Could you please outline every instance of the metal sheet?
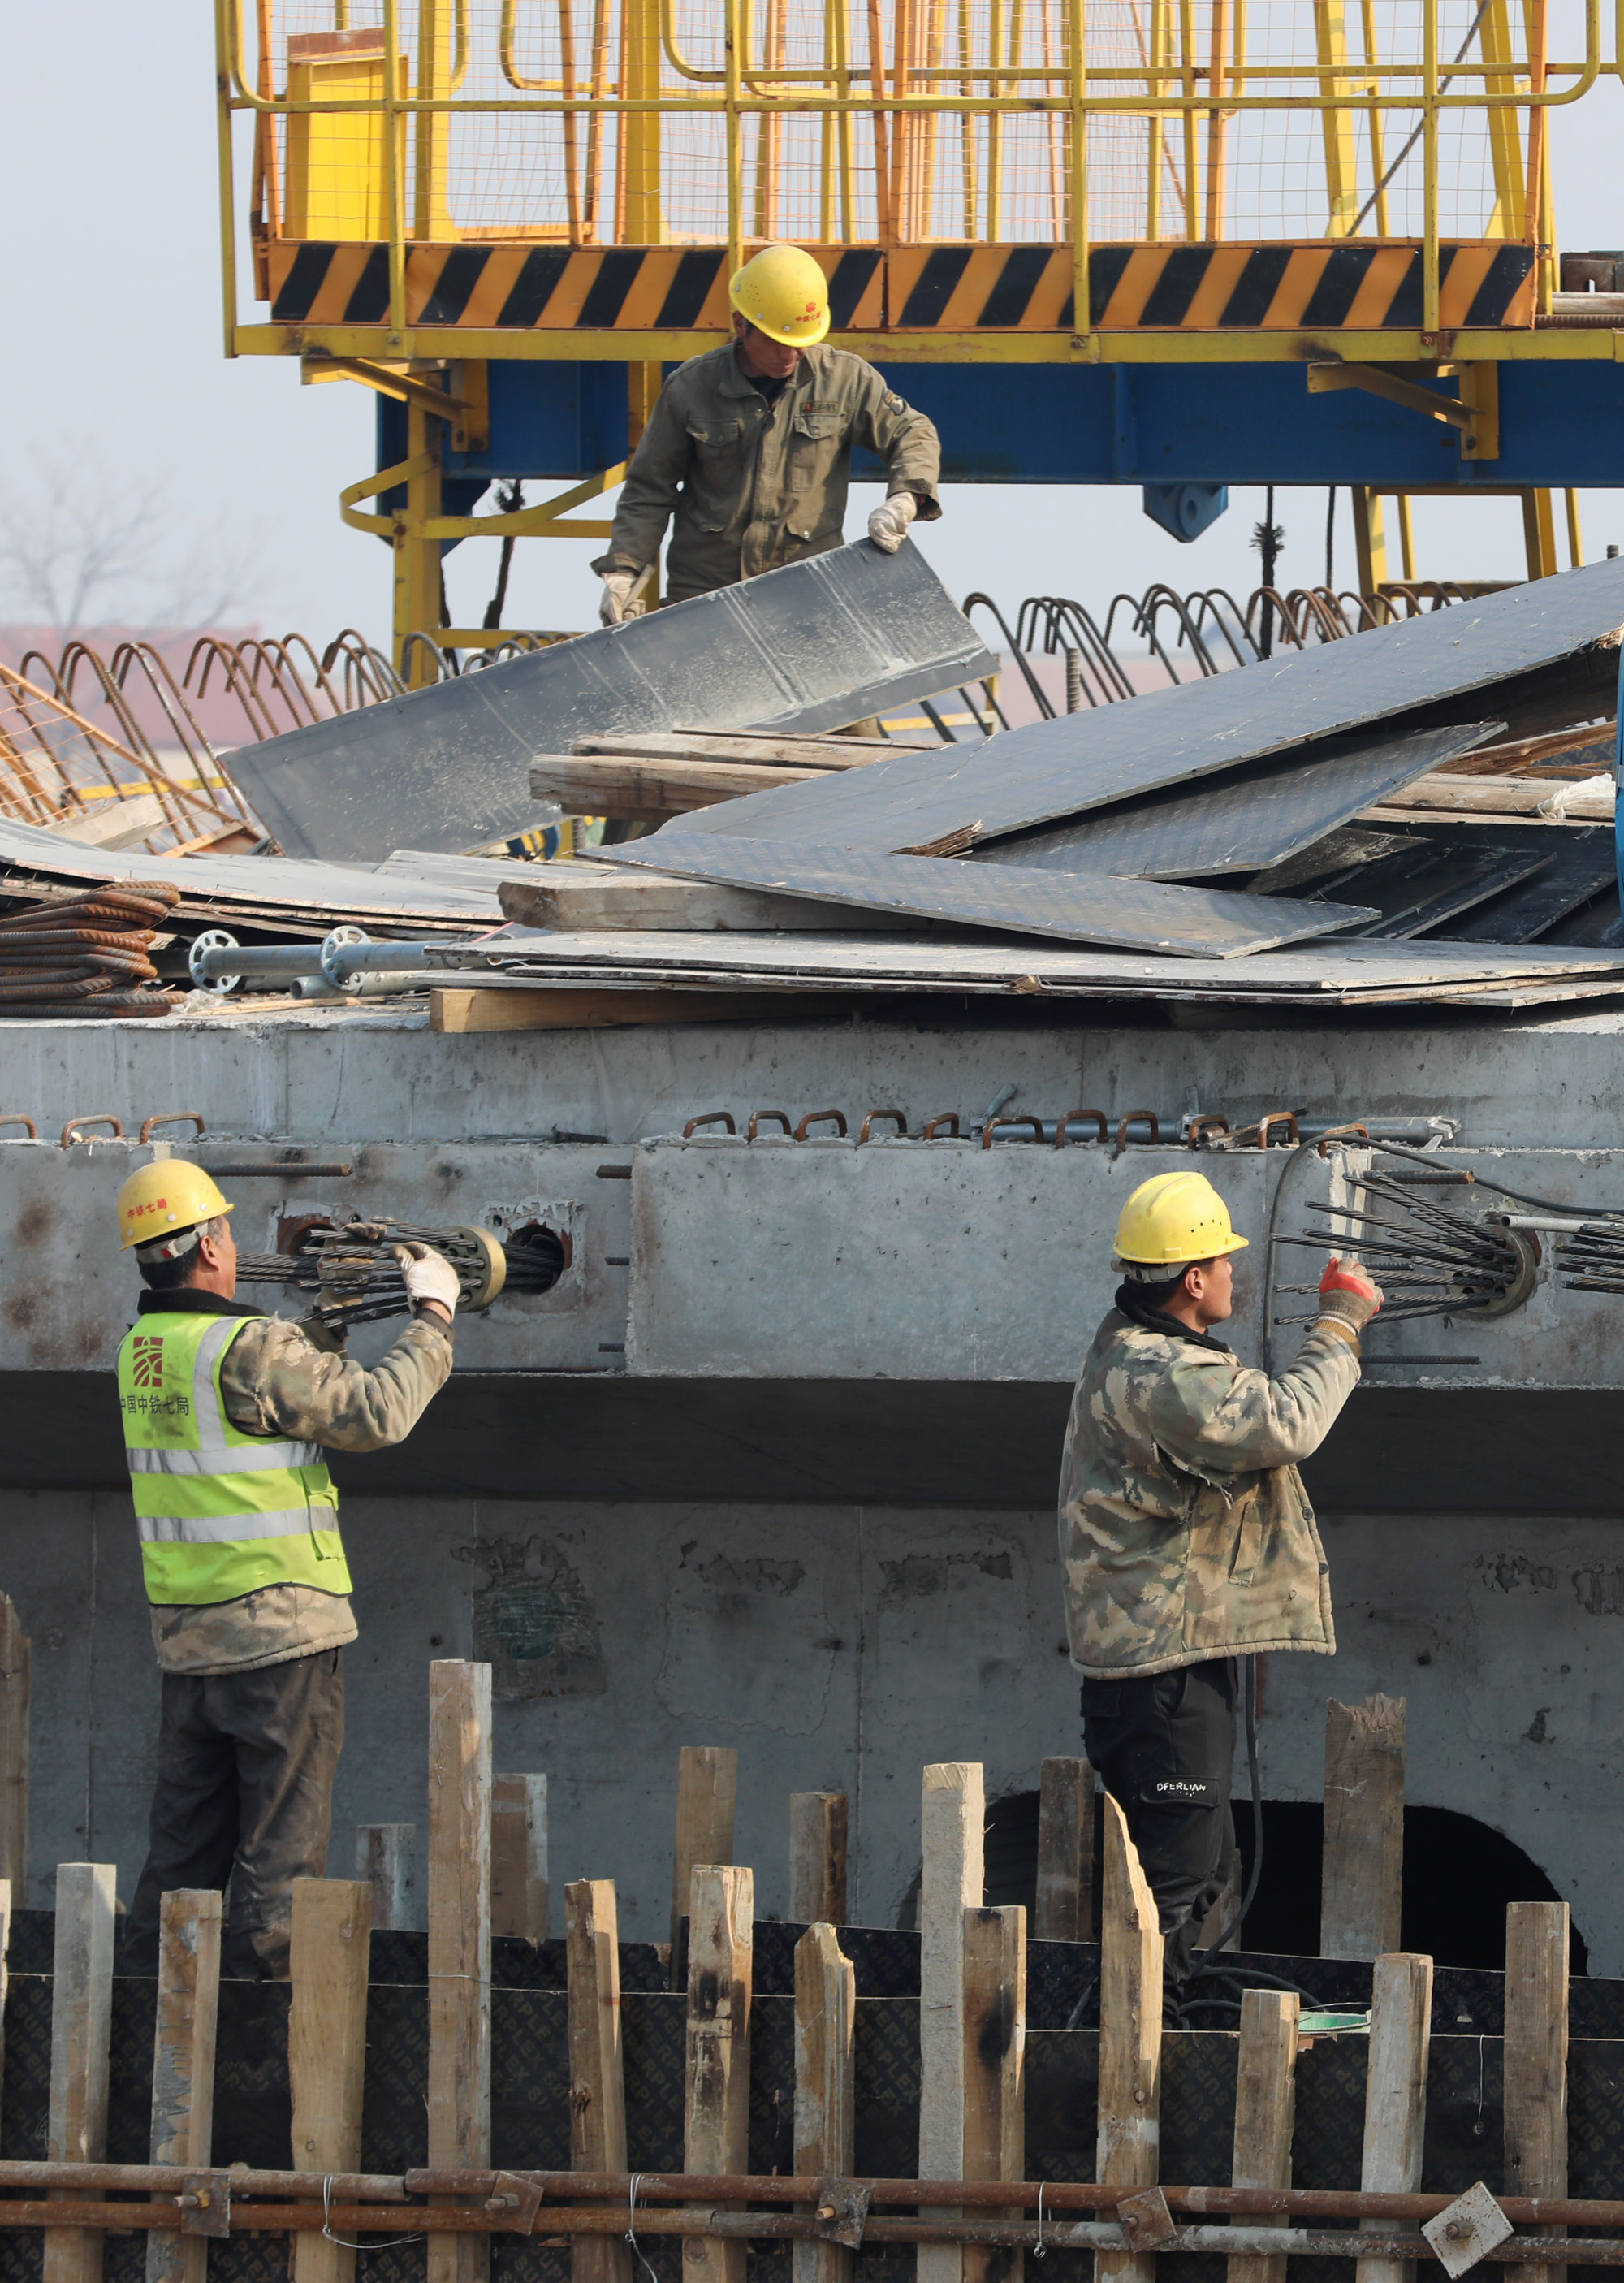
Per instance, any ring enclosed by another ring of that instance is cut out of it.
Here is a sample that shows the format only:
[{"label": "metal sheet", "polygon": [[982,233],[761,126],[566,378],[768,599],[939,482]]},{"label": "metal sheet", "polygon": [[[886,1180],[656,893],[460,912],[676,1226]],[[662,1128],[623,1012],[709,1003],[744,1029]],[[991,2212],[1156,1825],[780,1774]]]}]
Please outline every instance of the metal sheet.
[{"label": "metal sheet", "polygon": [[726,884],[808,896],[814,900],[1034,936],[1199,958],[1232,958],[1289,943],[1378,916],[1367,907],[1317,904],[1092,874],[1076,875],[905,855],[854,855],[840,848],[818,849],[671,838],[663,833],[613,851],[614,861],[636,865],[642,849],[660,849],[656,868]]},{"label": "metal sheet", "polygon": [[1531,944],[1614,885],[1616,862],[1612,832],[1603,827],[1574,828],[1546,838],[1546,845],[1555,838],[1558,850],[1538,874],[1449,923],[1444,931],[1452,939]]},{"label": "metal sheet", "polygon": [[207,900],[321,916],[376,914],[393,920],[466,920],[470,927],[501,918],[496,892],[501,868],[492,863],[493,886],[486,892],[364,868],[265,856],[178,856],[85,848],[46,830],[0,819],[0,861],[50,879],[91,882],[167,880],[181,885],[189,904]]},{"label": "metal sheet", "polygon": [[1445,841],[1368,868],[1360,877],[1361,891],[1380,908],[1380,917],[1357,931],[1366,938],[1406,939],[1424,934],[1539,874],[1551,859],[1544,853],[1468,845]]},{"label": "metal sheet", "polygon": [[290,855],[374,861],[399,845],[455,853],[482,845],[536,821],[527,768],[536,752],[567,752],[574,740],[594,735],[677,728],[827,729],[993,671],[997,664],[911,542],[889,557],[864,542],[563,643],[232,753],[233,779],[275,838]]},{"label": "metal sheet", "polygon": [[1504,714],[1521,735],[1525,712],[1554,704],[1569,721],[1610,710],[1618,633],[1624,625],[1624,557],[1535,581],[1427,615],[1123,702],[1015,730],[977,745],[876,762],[859,772],[747,797],[682,819],[683,833],[889,853],[973,829],[981,840],[1024,829],[1384,720],[1410,729],[1445,726],[1466,713]]},{"label": "metal sheet", "polygon": [[1483,722],[1457,729],[1424,731],[1372,741],[1364,737],[1340,742],[1313,758],[1231,775],[1194,793],[1175,792],[1055,828],[1041,828],[992,843],[974,852],[975,860],[1069,872],[1100,871],[1121,877],[1173,879],[1250,871],[1286,861],[1371,806],[1496,734],[1501,724]]}]

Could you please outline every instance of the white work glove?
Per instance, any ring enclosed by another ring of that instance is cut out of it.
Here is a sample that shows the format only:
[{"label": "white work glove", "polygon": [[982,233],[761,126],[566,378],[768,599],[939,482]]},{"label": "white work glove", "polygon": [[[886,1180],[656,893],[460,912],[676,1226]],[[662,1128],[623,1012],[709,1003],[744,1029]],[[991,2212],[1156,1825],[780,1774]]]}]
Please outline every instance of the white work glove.
[{"label": "white work glove", "polygon": [[438,1302],[454,1316],[460,1296],[460,1283],[455,1266],[440,1253],[421,1242],[412,1241],[393,1246],[393,1258],[403,1273],[408,1297],[415,1310],[423,1302]]},{"label": "white work glove", "polygon": [[891,495],[882,505],[871,512],[867,525],[867,535],[873,544],[887,554],[896,553],[917,514],[917,501],[913,493],[904,491]]},{"label": "white work glove", "polygon": [[642,573],[616,569],[601,574],[604,590],[600,605],[600,623],[605,627],[612,627],[645,613],[647,605],[642,600],[631,601],[632,591],[642,576]]}]

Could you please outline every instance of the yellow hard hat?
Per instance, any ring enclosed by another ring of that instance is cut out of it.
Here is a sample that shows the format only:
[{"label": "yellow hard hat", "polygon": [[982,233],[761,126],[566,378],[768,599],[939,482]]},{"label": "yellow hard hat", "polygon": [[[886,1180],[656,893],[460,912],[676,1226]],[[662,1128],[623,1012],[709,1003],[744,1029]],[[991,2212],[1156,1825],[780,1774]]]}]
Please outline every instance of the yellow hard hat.
[{"label": "yellow hard hat", "polygon": [[234,1210],[206,1171],[190,1161],[171,1157],[144,1166],[129,1176],[120,1189],[117,1206],[121,1250],[152,1243],[167,1235]]},{"label": "yellow hard hat", "polygon": [[1226,1204],[1204,1175],[1191,1170],[1161,1174],[1140,1184],[1124,1203],[1115,1234],[1115,1255],[1120,1260],[1135,1264],[1176,1266],[1245,1250],[1249,1240],[1234,1233]]},{"label": "yellow hard hat", "polygon": [[819,263],[797,245],[778,244],[765,246],[733,274],[728,293],[732,308],[764,334],[787,347],[807,347],[822,341],[831,323],[827,282]]}]

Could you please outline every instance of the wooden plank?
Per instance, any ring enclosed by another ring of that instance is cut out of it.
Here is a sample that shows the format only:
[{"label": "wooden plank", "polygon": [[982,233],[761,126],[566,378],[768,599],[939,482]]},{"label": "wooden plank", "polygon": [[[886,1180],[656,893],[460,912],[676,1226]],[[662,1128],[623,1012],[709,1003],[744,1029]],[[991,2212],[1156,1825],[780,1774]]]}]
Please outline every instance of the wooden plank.
[{"label": "wooden plank", "polygon": [[[564,1887],[570,2067],[571,2162],[574,2170],[621,2173],[628,2168],[621,2021],[617,1897],[613,1881],[579,1881]],[[572,2283],[633,2283],[631,2248],[619,2239],[576,2236],[571,2242]]]},{"label": "wooden plank", "polygon": [[905,744],[884,738],[804,736],[783,733],[673,731],[592,736],[571,741],[570,755],[664,761],[669,760],[841,770],[899,752],[923,750],[919,741]]},{"label": "wooden plank", "polygon": [[792,1013],[829,1013],[828,994],[803,991],[742,991],[724,986],[713,991],[546,986],[517,989],[434,989],[431,993],[431,1030],[448,1035],[491,1032],[577,1030],[638,1025],[779,1020]]},{"label": "wooden plank", "polygon": [[1032,1934],[1037,1940],[1085,1941],[1092,1939],[1092,1882],[1094,1843],[1094,1771],[1085,1757],[1045,1757],[1041,1765],[1036,1901]]},{"label": "wooden plank", "polygon": [[[1100,1926],[1100,2026],[1096,2178],[1105,2185],[1143,2187],[1157,2183],[1162,2025],[1162,1944],[1157,1909],[1118,1803],[1107,1794],[1103,1800],[1104,1825]],[[1156,2283],[1155,2255],[1124,2252],[1096,2254],[1096,2283]]]},{"label": "wooden plank", "polygon": [[848,1803],[846,1795],[828,1791],[792,1795],[789,1803],[789,1919],[792,1923],[842,1925],[847,1923]]},{"label": "wooden plank", "polygon": [[551,1927],[548,1861],[548,1777],[544,1774],[507,1773],[494,1777],[492,1796],[491,1873],[492,1935],[523,1937],[537,1944],[547,1939]]},{"label": "wooden plank", "polygon": [[1596,752],[1597,767],[1604,767],[1616,736],[1616,722],[1609,721],[1480,747],[1463,760],[1442,766],[1444,773],[1493,774],[1511,772],[1554,762],[1564,756]]},{"label": "wooden plank", "polygon": [[[1241,1999],[1232,2184],[1240,2187],[1289,2188],[1292,2185],[1292,2154],[1300,2000],[1294,1993],[1243,1989]],[[1286,2283],[1286,2259],[1247,2255],[1228,2259],[1228,2283]]]},{"label": "wooden plank", "polygon": [[[1567,2061],[1569,2037],[1570,1919],[1567,1903],[1515,1903],[1508,1905],[1504,2058],[1504,2188],[1511,2194],[1565,2197],[1568,2194]],[[1513,2283],[1565,2283],[1568,2269],[1559,2263],[1520,2265],[1509,2272]],[[1559,2238],[1565,2230],[1550,2226],[1535,2232]]]},{"label": "wooden plank", "polygon": [[682,1747],[680,1754],[670,1926],[670,1987],[680,1990],[688,1979],[680,1955],[681,1921],[688,1913],[693,1872],[696,1864],[729,1864],[734,1851],[737,1786],[737,1752],[730,1747]]},{"label": "wooden plank", "polygon": [[[290,1968],[289,2063],[292,2108],[291,2146],[293,2166],[307,2171],[350,2172],[360,2170],[372,1891],[370,1882],[300,1878],[293,1882]],[[292,2283],[348,2283],[355,2271],[355,2250],[322,2234],[306,2232],[293,2237]]]},{"label": "wooden plank", "polygon": [[[919,2178],[949,2179],[964,2178],[966,2102],[967,2090],[964,1995],[964,1933],[967,1911],[982,1905],[984,1880],[983,1841],[985,1809],[983,1768],[975,1762],[926,1765],[921,1785],[921,1983],[920,2030],[921,2084],[919,2131]],[[962,2246],[938,2243],[918,2248],[918,2283],[960,2283],[964,2272]]]},{"label": "wooden plank", "polygon": [[1488,775],[1477,780],[1466,775],[1426,775],[1404,788],[1389,792],[1370,808],[1371,818],[1379,822],[1392,812],[1421,810],[1434,814],[1462,813],[1523,817],[1543,814],[1557,821],[1607,822],[1615,815],[1612,781],[1597,773],[1601,782],[1556,783]]},{"label": "wooden plank", "polygon": [[[51,2069],[46,2156],[52,2162],[98,2162],[105,2159],[117,1874],[113,1865],[67,1863],[57,1867]],[[96,2230],[67,2227],[44,2230],[42,2283],[101,2283],[104,2234]],[[61,2201],[66,2192],[55,2191],[50,2200]]]},{"label": "wooden plank", "polygon": [[[965,1913],[963,1992],[966,2077],[963,2177],[967,2180],[1023,2180],[1025,2174],[1026,1912],[1021,1905],[973,1908]],[[966,2246],[962,2252],[965,2283],[1019,2283],[1023,2271],[1023,2254],[988,2246]],[[1015,2220],[1024,2216],[1020,2207],[1009,2207],[1006,2216]]]},{"label": "wooden plank", "polygon": [[[811,1924],[796,1944],[795,1953],[795,2026],[794,2165],[797,2176],[845,2178],[854,2171],[855,2045],[855,1975],[852,1964],[841,1951],[833,1922]],[[851,2283],[852,2252],[834,2242],[796,2241],[792,2248],[792,2283]]]},{"label": "wooden plank", "polygon": [[1401,1923],[1405,1745],[1405,1702],[1378,1695],[1351,1708],[1332,1700],[1327,1704],[1320,1948],[1322,1956],[1368,1959],[1397,1950]]},{"label": "wooden plank", "polygon": [[1053,872],[1011,864],[948,862],[937,856],[782,846],[721,835],[699,836],[689,827],[614,848],[611,861],[634,868],[649,864],[695,877],[821,899],[863,912],[875,909],[1006,932],[1190,958],[1241,956],[1379,916],[1369,907],[1309,901],[1100,875]]},{"label": "wooden plank", "polygon": [[[576,930],[625,929],[756,933],[782,931],[826,932],[851,928],[850,916],[828,904],[672,877],[618,872],[601,865],[558,860],[528,868],[524,875],[501,882],[498,893],[504,917],[516,925]],[[874,915],[865,924],[883,932],[901,932],[909,923],[901,917]]]},{"label": "wooden plank", "polygon": [[[1433,1976],[1433,1960],[1418,1954],[1395,1953],[1377,1957],[1374,1966],[1361,2185],[1364,2191],[1413,2192],[1421,2186]],[[1414,2283],[1415,2263],[1371,2258],[1356,2262],[1356,2283]],[[1366,2232],[1381,2229],[1383,2222],[1367,2222]]]},{"label": "wooden plank", "polygon": [[[698,1862],[694,1867],[690,1890],[684,2124],[684,2165],[688,2173],[735,2174],[748,2171],[750,2036],[753,1979],[754,1874],[748,1868]],[[688,2238],[683,2245],[683,2283],[745,2283],[747,2243],[740,2238]]]},{"label": "wooden plank", "polygon": [[408,1822],[356,1827],[355,1877],[367,1882],[372,1892],[371,1926],[377,1930],[410,1930],[418,1924],[416,1866],[416,1826]]},{"label": "wooden plank", "polygon": [[4,2080],[5,2045],[4,2019],[9,1990],[9,1942],[12,1913],[12,1888],[10,1880],[0,1880],[0,2083]]},{"label": "wooden plank", "polygon": [[[151,2162],[204,2170],[210,2166],[223,1897],[217,1890],[167,1891],[161,1898],[150,2152]],[[205,2283],[208,2238],[154,2230],[146,2237],[146,2283]]]},{"label": "wooden plank", "polygon": [[0,1877],[10,1881],[15,1905],[19,1910],[27,1905],[29,1788],[29,1748],[31,1646],[10,1597],[0,1593]]},{"label": "wooden plank", "polygon": [[[429,2020],[428,2164],[436,2170],[486,2169],[490,2163],[490,1983],[491,1679],[489,1664],[438,1659],[430,1664],[428,1921]],[[486,2283],[489,2270],[489,2239],[484,2235],[434,2235],[427,2242],[427,2283]]]},{"label": "wooden plank", "polygon": [[567,814],[595,815],[635,821],[657,822],[750,794],[799,783],[827,775],[826,770],[758,765],[741,762],[669,760],[645,760],[538,754],[530,761],[529,778],[532,798],[538,801],[557,801]]}]

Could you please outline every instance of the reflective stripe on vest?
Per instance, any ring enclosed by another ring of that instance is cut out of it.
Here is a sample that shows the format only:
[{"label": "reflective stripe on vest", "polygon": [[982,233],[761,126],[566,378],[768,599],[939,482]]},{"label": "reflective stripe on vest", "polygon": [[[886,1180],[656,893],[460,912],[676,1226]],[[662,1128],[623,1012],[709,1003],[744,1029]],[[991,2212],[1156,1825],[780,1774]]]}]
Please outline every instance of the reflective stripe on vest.
[{"label": "reflective stripe on vest", "polygon": [[249,1319],[156,1313],[138,1320],[120,1346],[117,1372],[148,1596],[154,1603],[206,1605],[232,1600],[274,1584],[302,1584],[330,1593],[346,1593],[352,1586],[338,1528],[337,1496],[318,1444],[253,1435],[237,1428],[226,1413],[219,1382],[223,1359]]}]

